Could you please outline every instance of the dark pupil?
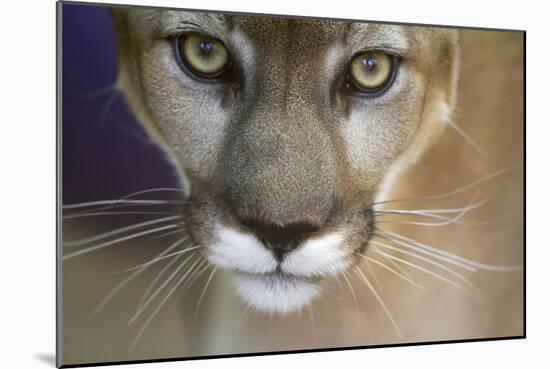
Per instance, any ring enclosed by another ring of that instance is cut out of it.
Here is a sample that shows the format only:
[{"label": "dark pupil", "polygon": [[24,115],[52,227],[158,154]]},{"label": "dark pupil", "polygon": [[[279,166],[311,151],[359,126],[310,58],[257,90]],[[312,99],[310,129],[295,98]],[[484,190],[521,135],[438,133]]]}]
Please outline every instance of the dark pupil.
[{"label": "dark pupil", "polygon": [[209,55],[212,51],[214,47],[213,43],[208,41],[203,41],[202,43],[201,41],[200,48],[201,50],[204,55]]},{"label": "dark pupil", "polygon": [[365,65],[369,71],[371,71],[375,69],[377,64],[377,60],[376,59],[371,57],[368,57],[363,60],[363,65]]}]

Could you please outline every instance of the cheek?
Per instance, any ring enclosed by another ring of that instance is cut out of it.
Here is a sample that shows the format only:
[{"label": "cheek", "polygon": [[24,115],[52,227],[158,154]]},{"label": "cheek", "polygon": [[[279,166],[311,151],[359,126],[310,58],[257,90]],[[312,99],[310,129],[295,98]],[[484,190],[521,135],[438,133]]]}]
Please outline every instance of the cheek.
[{"label": "cheek", "polygon": [[189,174],[198,173],[202,176],[210,176],[214,169],[218,153],[223,144],[223,134],[228,121],[229,113],[226,106],[222,106],[222,86],[198,82],[186,75],[180,68],[170,53],[164,52],[146,56],[141,60],[147,61],[142,65],[142,82],[146,103],[152,119],[170,148],[182,166]]},{"label": "cheek", "polygon": [[348,121],[343,122],[341,130],[346,147],[346,152],[353,171],[367,183],[381,180],[385,171],[407,147],[419,125],[422,111],[423,93],[423,86],[421,82],[404,85],[401,91],[386,99],[382,102],[378,102],[367,105],[368,101],[354,101]]}]

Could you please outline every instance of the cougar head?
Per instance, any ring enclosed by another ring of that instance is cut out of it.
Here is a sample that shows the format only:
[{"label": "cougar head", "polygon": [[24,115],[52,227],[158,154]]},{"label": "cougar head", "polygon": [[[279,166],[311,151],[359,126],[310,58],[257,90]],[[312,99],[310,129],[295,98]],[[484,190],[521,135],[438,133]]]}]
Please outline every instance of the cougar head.
[{"label": "cougar head", "polygon": [[235,289],[247,303],[260,310],[284,313],[300,309],[318,295],[322,281],[352,268],[368,246],[375,222],[373,208],[398,172],[416,159],[438,136],[454,104],[457,73],[457,35],[455,30],[354,22],[143,9],[113,9],[119,41],[119,87],[149,134],[167,154],[177,170],[188,201],[183,211],[191,235],[214,267],[235,271]]}]

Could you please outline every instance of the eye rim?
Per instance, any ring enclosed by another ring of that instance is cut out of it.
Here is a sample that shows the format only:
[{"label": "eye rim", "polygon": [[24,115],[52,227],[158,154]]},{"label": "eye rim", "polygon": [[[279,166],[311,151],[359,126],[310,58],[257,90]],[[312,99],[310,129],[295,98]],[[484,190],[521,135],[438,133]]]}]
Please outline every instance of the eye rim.
[{"label": "eye rim", "polygon": [[[202,83],[222,83],[227,81],[233,68],[232,57],[229,49],[223,41],[216,37],[211,35],[198,32],[186,32],[188,33],[181,34],[175,37],[173,42],[177,61],[183,71],[190,77]],[[210,39],[211,39],[221,44],[225,48],[227,55],[227,61],[223,68],[221,68],[219,72],[211,75],[203,74],[198,71],[193,67],[192,67],[182,51],[182,46],[186,39],[193,36]]]},{"label": "eye rim", "polygon": [[[394,82],[401,62],[401,58],[400,56],[386,50],[376,49],[368,49],[366,50],[362,50],[356,53],[350,58],[345,77],[345,86],[349,93],[363,97],[370,98],[375,98],[387,92]],[[351,69],[353,61],[358,57],[368,53],[379,53],[387,55],[389,57],[390,65],[390,73],[384,82],[378,87],[371,90],[360,85],[352,75]]]}]

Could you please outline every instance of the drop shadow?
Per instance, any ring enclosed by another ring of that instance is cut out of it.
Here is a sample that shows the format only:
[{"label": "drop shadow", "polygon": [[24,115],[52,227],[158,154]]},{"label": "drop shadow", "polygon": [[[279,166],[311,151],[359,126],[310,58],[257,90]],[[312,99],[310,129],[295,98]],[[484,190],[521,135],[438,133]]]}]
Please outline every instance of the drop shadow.
[{"label": "drop shadow", "polygon": [[51,366],[52,367],[56,367],[56,358],[55,354],[47,353],[38,353],[33,356],[36,358],[36,359]]}]

